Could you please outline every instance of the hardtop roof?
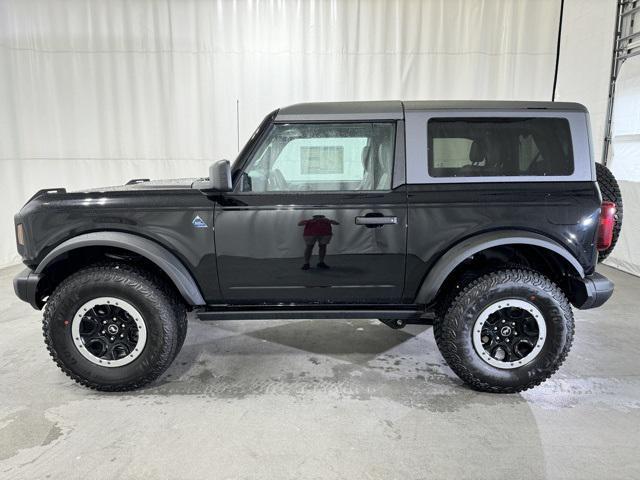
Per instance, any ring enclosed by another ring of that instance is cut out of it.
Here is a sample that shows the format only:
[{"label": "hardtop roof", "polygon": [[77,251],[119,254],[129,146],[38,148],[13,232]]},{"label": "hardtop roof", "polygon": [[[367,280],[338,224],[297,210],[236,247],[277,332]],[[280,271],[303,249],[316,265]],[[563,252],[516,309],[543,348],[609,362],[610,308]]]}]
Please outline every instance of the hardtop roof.
[{"label": "hardtop roof", "polygon": [[579,103],[563,102],[517,101],[456,100],[436,101],[399,101],[366,101],[301,103],[283,107],[278,111],[275,120],[279,122],[284,122],[308,120],[391,120],[404,118],[404,111],[455,110],[512,110],[516,111],[531,110],[574,111],[587,112],[586,108]]}]

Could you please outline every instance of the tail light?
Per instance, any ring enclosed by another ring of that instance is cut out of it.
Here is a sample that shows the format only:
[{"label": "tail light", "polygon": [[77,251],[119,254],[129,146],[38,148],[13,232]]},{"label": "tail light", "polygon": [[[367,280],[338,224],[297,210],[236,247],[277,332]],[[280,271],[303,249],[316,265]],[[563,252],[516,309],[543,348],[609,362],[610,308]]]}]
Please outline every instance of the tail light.
[{"label": "tail light", "polygon": [[597,249],[601,251],[608,249],[611,245],[613,238],[613,232],[615,224],[616,206],[613,202],[604,201],[601,206],[597,238]]}]

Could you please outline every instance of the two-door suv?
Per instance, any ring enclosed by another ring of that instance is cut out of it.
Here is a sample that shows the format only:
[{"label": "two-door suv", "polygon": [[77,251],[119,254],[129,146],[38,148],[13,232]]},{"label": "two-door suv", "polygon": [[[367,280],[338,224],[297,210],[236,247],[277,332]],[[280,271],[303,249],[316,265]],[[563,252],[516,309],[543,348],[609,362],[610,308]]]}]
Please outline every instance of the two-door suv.
[{"label": "two-door suv", "polygon": [[523,102],[387,102],[302,103],[277,110],[265,118],[232,165],[225,160],[212,164],[208,178],[164,181],[132,180],[123,186],[72,192],[59,188],[39,191],[15,217],[18,250],[28,268],[13,281],[17,296],[44,312],[43,328],[46,345],[59,368],[79,383],[98,390],[115,391],[137,388],[161,376],[179,352],[187,333],[187,312],[193,309],[200,320],[315,318],[376,318],[396,329],[408,323],[432,323],[439,350],[454,372],[475,389],[496,392],[517,392],[539,384],[555,372],[567,356],[575,332],[571,305],[580,309],[599,307],[612,295],[613,284],[595,271],[599,251],[610,248],[615,222],[615,205],[601,200],[591,146],[588,112],[580,104]]}]

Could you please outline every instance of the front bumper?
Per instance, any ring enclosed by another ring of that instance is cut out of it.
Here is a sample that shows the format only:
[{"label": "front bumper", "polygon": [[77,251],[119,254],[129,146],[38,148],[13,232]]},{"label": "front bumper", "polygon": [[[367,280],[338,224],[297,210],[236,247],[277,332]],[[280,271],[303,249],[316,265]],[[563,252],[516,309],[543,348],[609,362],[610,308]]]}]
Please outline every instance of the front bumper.
[{"label": "front bumper", "polygon": [[578,309],[587,309],[596,308],[604,304],[612,295],[614,288],[613,282],[603,275],[598,273],[594,273],[576,281],[578,283],[576,291],[577,293],[574,304]]},{"label": "front bumper", "polygon": [[24,301],[27,302],[36,309],[41,309],[42,304],[37,297],[37,286],[43,276],[34,272],[30,269],[26,268],[17,275],[13,280],[14,291],[19,298]]}]

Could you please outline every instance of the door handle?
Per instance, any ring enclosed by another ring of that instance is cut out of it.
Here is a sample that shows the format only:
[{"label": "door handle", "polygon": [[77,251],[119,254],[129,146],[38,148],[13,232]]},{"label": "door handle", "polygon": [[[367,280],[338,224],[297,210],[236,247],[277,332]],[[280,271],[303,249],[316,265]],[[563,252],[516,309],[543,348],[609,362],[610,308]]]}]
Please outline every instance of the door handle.
[{"label": "door handle", "polygon": [[355,216],[355,225],[362,225],[366,226],[370,228],[375,227],[379,227],[392,224],[394,225],[398,223],[398,217],[394,216],[387,216],[367,214],[366,216]]}]

